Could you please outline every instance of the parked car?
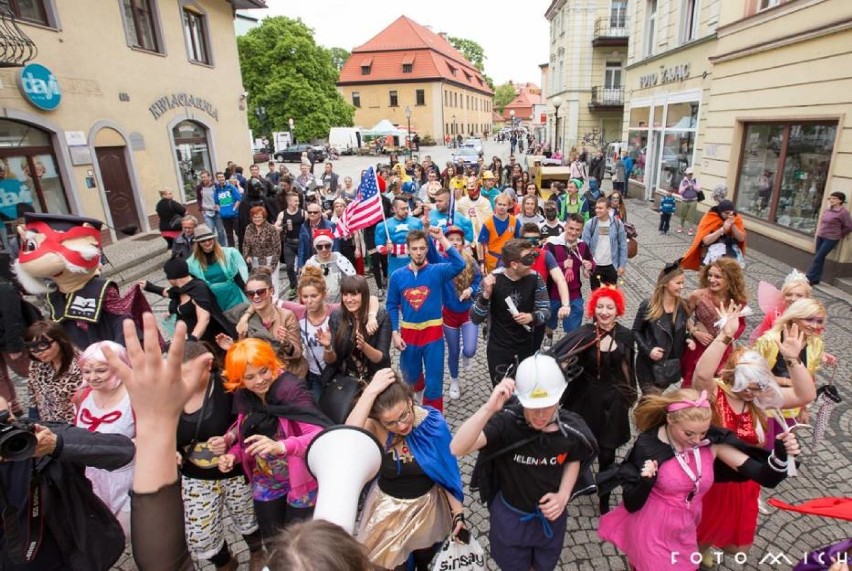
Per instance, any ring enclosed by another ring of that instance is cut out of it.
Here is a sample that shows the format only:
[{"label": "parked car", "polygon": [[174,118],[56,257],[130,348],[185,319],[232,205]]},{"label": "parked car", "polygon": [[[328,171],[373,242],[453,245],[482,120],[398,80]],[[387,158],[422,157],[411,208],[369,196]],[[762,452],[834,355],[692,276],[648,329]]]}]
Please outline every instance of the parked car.
[{"label": "parked car", "polygon": [[305,144],[297,144],[288,146],[284,149],[275,153],[274,157],[277,162],[301,162],[302,153],[308,152],[308,159],[315,163],[324,162],[327,158],[327,153],[323,147]]},{"label": "parked car", "polygon": [[483,143],[481,139],[477,138],[469,138],[464,140],[462,144],[462,148],[472,148],[478,153],[483,153]]},{"label": "parked car", "polygon": [[269,150],[261,148],[262,149],[256,149],[253,154],[253,163],[258,164],[265,163],[269,161],[271,157]]},{"label": "parked car", "polygon": [[461,158],[465,164],[477,164],[480,154],[475,148],[471,147],[467,147],[463,146],[456,151],[452,156],[452,160],[454,163]]}]

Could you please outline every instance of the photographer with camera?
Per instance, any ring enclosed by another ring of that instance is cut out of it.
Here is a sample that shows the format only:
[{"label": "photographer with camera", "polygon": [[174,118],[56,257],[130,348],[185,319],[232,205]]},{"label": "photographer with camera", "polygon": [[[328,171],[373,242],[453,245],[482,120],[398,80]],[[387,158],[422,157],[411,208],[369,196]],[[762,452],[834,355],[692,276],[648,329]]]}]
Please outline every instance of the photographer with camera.
[{"label": "photographer with camera", "polygon": [[7,571],[30,569],[88,571],[109,570],[122,554],[125,546],[125,538],[120,525],[107,506],[95,495],[83,469],[87,466],[110,470],[121,468],[133,460],[135,449],[133,442],[123,435],[95,433],[63,423],[46,423],[32,424],[24,420],[17,420],[10,414],[8,401],[0,397],[0,506],[3,516],[0,532],[0,568]]}]

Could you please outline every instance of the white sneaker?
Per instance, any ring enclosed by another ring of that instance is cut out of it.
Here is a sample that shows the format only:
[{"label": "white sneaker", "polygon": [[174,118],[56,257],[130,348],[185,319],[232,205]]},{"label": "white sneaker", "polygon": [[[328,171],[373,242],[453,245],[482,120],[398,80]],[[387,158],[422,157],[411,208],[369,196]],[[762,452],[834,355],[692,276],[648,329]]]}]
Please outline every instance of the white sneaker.
[{"label": "white sneaker", "polygon": [[451,383],[449,391],[449,399],[453,400],[459,398],[460,394],[459,381],[456,379],[451,379]]},{"label": "white sneaker", "polygon": [[461,370],[467,372],[470,368],[470,358],[466,356],[463,355],[462,357]]},{"label": "white sneaker", "polygon": [[758,507],[760,514],[767,515],[771,514],[771,509],[770,505],[763,500],[762,496],[758,496]]}]

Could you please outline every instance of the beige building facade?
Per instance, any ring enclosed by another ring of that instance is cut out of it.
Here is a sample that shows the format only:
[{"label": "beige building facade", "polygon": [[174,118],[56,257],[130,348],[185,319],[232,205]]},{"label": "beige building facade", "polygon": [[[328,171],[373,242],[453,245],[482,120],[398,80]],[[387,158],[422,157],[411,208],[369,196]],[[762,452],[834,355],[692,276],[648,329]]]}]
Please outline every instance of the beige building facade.
[{"label": "beige building facade", "polygon": [[0,216],[8,228],[29,207],[39,212],[70,213],[101,219],[108,225],[103,234],[106,242],[124,237],[120,230],[135,227],[144,231],[158,228],[155,207],[161,189],[172,188],[176,199],[185,202],[195,199],[193,190],[201,170],[220,170],[228,159],[248,165],[252,158],[234,29],[234,8],[264,8],[261,0],[80,0],[72,4],[55,0],[36,0],[26,3],[39,9],[19,14],[19,27],[38,47],[38,55],[25,68],[0,69],[0,160],[3,170]]},{"label": "beige building facade", "polygon": [[338,89],[344,99],[356,107],[354,121],[357,126],[368,129],[385,118],[403,129],[407,128],[406,107],[411,111],[411,130],[423,137],[427,135],[440,142],[445,134],[453,136],[457,134],[481,136],[493,129],[491,112],[492,100],[490,96],[442,81],[423,81],[411,83],[398,82],[375,84],[339,85]]},{"label": "beige building facade", "polygon": [[[624,116],[624,132],[635,166],[631,179],[631,191],[651,199],[658,190],[677,187],[686,167],[693,166],[705,191],[726,184],[727,195],[746,219],[749,247],[770,251],[794,267],[805,270],[813,256],[816,229],[831,192],[840,191],[852,197],[852,143],[849,139],[852,63],[852,4],[839,0],[723,0],[668,2],[661,0],[631,2],[630,14],[632,42],[627,70],[627,100]],[[830,283],[852,275],[852,249],[846,240],[830,255],[823,278]],[[713,205],[709,193],[698,214]]]},{"label": "beige building facade", "polygon": [[566,155],[572,148],[592,150],[606,147],[607,143],[620,140],[624,105],[624,68],[627,62],[629,27],[627,0],[553,0],[545,15],[550,24],[550,55],[547,68],[548,78],[544,92],[547,103],[548,124],[546,131],[552,147],[559,147]]}]

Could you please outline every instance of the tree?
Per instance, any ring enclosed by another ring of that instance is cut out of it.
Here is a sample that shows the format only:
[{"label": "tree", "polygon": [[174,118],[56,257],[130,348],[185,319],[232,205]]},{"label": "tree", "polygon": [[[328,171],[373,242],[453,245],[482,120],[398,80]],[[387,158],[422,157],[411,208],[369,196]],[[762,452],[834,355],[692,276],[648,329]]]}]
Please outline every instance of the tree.
[{"label": "tree", "polygon": [[501,114],[506,106],[514,100],[517,94],[514,85],[510,82],[499,86],[494,90],[493,107]]},{"label": "tree", "polygon": [[[238,39],[238,46],[243,84],[248,93],[249,112],[248,117],[250,126],[255,132],[264,134],[277,130],[288,130],[288,119],[294,118],[294,134],[297,139],[304,140],[327,137],[331,126],[353,126],[354,107],[345,102],[335,87],[339,76],[331,51],[315,44],[313,31],[300,21],[281,16],[264,19],[261,25]],[[262,125],[256,114],[257,107],[265,108],[265,119]]]},{"label": "tree", "polygon": [[350,52],[342,48],[333,47],[329,49],[333,64],[339,73],[342,69],[343,66],[350,56]]},{"label": "tree", "polygon": [[494,89],[494,84],[492,79],[483,72],[485,68],[484,63],[487,58],[484,54],[484,50],[481,45],[474,41],[468,39],[448,36],[447,39],[455,49],[459,51],[475,68],[482,72],[483,78],[492,90]]}]

